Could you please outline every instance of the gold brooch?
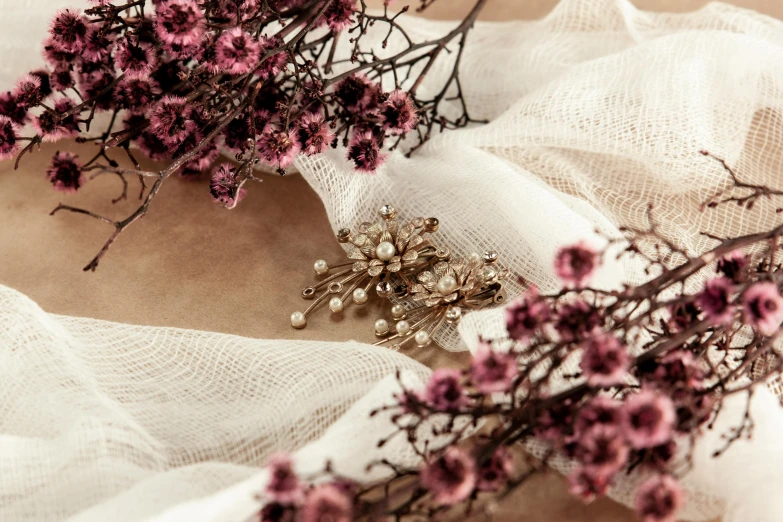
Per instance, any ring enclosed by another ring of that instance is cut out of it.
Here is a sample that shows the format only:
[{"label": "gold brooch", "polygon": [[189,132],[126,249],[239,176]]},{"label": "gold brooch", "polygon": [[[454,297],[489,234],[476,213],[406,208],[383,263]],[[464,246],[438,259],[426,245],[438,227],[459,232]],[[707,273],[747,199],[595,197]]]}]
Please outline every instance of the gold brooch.
[{"label": "gold brooch", "polygon": [[397,341],[390,347],[398,349],[413,339],[418,346],[426,346],[441,326],[458,322],[464,312],[500,303],[505,299],[502,282],[508,272],[497,266],[498,254],[492,250],[481,255],[474,253],[465,258],[453,258],[449,248],[434,245],[429,235],[439,229],[439,219],[418,217],[406,222],[398,221],[396,208],[385,204],[379,211],[381,220],[373,223],[363,222],[355,233],[345,227],[337,232],[337,241],[350,245],[347,251],[348,262],[332,265],[323,260],[318,260],[313,264],[316,275],[324,278],[320,282],[303,290],[302,298],[314,301],[304,312],[294,312],[291,316],[291,325],[296,328],[305,328],[308,316],[328,298],[328,305],[332,313],[339,314],[352,302],[360,306],[368,302],[372,286],[379,298],[397,301],[391,308],[392,319],[397,322],[392,330],[387,319],[378,319],[375,324],[375,334],[383,339],[374,344],[379,345]]}]

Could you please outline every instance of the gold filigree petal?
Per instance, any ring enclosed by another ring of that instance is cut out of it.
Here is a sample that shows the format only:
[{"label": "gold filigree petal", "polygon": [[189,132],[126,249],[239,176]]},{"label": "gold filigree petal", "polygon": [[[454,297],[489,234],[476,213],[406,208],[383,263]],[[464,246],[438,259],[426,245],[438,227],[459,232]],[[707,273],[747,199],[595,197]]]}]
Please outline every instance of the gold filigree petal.
[{"label": "gold filigree petal", "polygon": [[373,259],[377,257],[376,252],[376,247],[370,244],[366,244],[360,248],[361,252],[365,254],[368,257]]},{"label": "gold filigree petal", "polygon": [[387,270],[392,273],[397,272],[402,268],[402,264],[398,261],[399,262],[390,262],[387,266]]},{"label": "gold filigree petal", "polygon": [[352,242],[352,243],[358,247],[362,247],[363,246],[367,243],[368,239],[367,235],[365,234],[358,234],[357,236],[353,237]]},{"label": "gold filigree petal", "polygon": [[414,301],[421,301],[426,300],[430,298],[430,294],[426,292],[422,293],[418,293],[414,294],[412,298],[413,298]]},{"label": "gold filigree petal", "polygon": [[433,268],[436,278],[439,279],[445,276],[449,273],[449,266],[448,262],[442,261],[435,264]]},{"label": "gold filigree petal", "polygon": [[458,293],[456,292],[453,293],[448,295],[444,297],[444,301],[448,303],[450,303],[454,301],[458,298]]},{"label": "gold filigree petal", "polygon": [[417,277],[418,281],[422,283],[433,282],[436,280],[435,274],[429,271],[425,271],[420,273]]},{"label": "gold filigree petal", "polygon": [[425,241],[425,239],[421,236],[419,235],[415,235],[409,239],[407,246],[407,249],[411,249],[413,248],[420,247]]},{"label": "gold filigree petal", "polygon": [[349,251],[347,256],[349,259],[366,261],[368,259],[367,258],[362,252],[359,248],[354,248]]},{"label": "gold filigree petal", "polygon": [[467,268],[467,262],[463,259],[457,259],[455,260],[451,260],[449,264],[454,273],[455,278],[459,281],[463,281],[468,272]]},{"label": "gold filigree petal", "polygon": [[428,291],[433,292],[437,289],[437,283],[433,281],[434,282],[428,282],[424,283],[425,288],[429,289],[428,290]]},{"label": "gold filigree petal", "polygon": [[423,286],[425,285],[418,284],[414,284],[411,288],[411,293],[418,294],[418,293],[422,293],[424,292],[429,293],[425,287]]},{"label": "gold filigree petal", "polygon": [[379,223],[374,223],[367,227],[366,233],[369,238],[376,244],[378,243],[381,236],[383,232],[383,226]]},{"label": "gold filigree petal", "polygon": [[387,220],[386,226],[387,230],[390,234],[396,238],[399,228],[399,223],[397,220],[393,219],[388,221]]},{"label": "gold filigree petal", "polygon": [[384,265],[384,262],[381,260],[377,259],[373,259],[369,262],[369,266],[377,266]]},{"label": "gold filigree petal", "polygon": [[381,274],[384,268],[384,267],[380,265],[375,265],[377,266],[372,266],[368,269],[367,273],[372,277],[374,277]]},{"label": "gold filigree petal", "polygon": [[355,272],[359,272],[363,271],[367,269],[369,265],[366,261],[356,261],[352,266],[352,270]]},{"label": "gold filigree petal", "polygon": [[425,305],[429,307],[433,307],[436,306],[441,303],[442,299],[440,297],[436,298],[432,298],[428,299],[425,301]]},{"label": "gold filigree petal", "polygon": [[412,261],[417,259],[420,253],[416,250],[408,250],[402,257],[403,262],[404,261]]},{"label": "gold filigree petal", "polygon": [[393,238],[391,233],[387,230],[383,232],[383,233],[380,237],[379,242],[387,242],[392,243],[394,242],[394,238]]},{"label": "gold filigree petal", "polygon": [[415,228],[412,224],[408,223],[400,228],[397,238],[396,245],[398,251],[404,251],[406,248],[409,240],[415,229]]}]

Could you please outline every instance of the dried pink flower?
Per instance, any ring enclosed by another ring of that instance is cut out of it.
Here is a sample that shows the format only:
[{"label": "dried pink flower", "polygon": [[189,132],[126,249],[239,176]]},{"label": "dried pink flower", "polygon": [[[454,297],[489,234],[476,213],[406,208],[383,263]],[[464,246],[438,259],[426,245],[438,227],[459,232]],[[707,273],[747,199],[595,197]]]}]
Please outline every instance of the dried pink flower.
[{"label": "dried pink flower", "polygon": [[[263,60],[258,66],[255,72],[261,79],[271,79],[278,75],[285,67],[288,62],[287,54],[283,52],[277,52]],[[276,48],[281,47],[284,42],[280,39],[275,37],[261,36],[258,40],[260,45],[259,56],[262,56]]]},{"label": "dried pink flower", "polygon": [[[84,61],[96,63],[105,61],[111,53],[112,49],[112,43],[111,36],[103,33],[97,25],[89,26],[86,34],[84,47],[79,53],[80,58]],[[60,56],[60,61],[62,61],[62,56]]]},{"label": "dried pink flower", "polygon": [[359,113],[366,112],[375,107],[380,90],[379,86],[360,73],[356,73],[344,79],[337,84],[334,92],[336,100],[341,104],[346,111],[353,113]]},{"label": "dried pink flower", "polygon": [[760,282],[749,287],[744,294],[744,312],[743,314],[745,322],[756,329],[760,334],[769,336],[775,333],[783,321],[783,298],[780,294],[777,286],[771,282]]},{"label": "dried pink flower", "polygon": [[452,505],[464,500],[473,492],[477,482],[475,463],[472,457],[462,450],[456,447],[449,447],[442,456],[427,463],[421,470],[420,479],[421,484],[432,493],[434,499],[437,503],[445,505]]},{"label": "dried pink flower", "polygon": [[130,38],[124,38],[119,40],[115,47],[114,58],[116,64],[123,72],[146,76],[153,72],[157,65],[157,58],[152,47],[145,44],[136,45],[130,41]]},{"label": "dried pink flower", "polygon": [[223,33],[217,40],[215,54],[217,66],[222,70],[231,74],[245,74],[253,70],[258,63],[260,52],[260,44],[251,35],[237,27]]},{"label": "dried pink flower", "polygon": [[352,500],[345,490],[333,484],[323,484],[315,487],[309,491],[300,512],[300,522],[350,522],[353,517],[353,505]]},{"label": "dried pink flower", "polygon": [[295,509],[293,506],[276,502],[271,502],[266,504],[258,514],[258,522],[294,522],[295,518]]},{"label": "dried pink flower", "polygon": [[554,265],[556,275],[560,278],[564,285],[574,287],[582,287],[594,275],[595,271],[599,264],[600,260],[598,252],[584,241],[577,242],[577,244],[561,248],[556,255]]},{"label": "dried pink flower", "polygon": [[65,9],[58,12],[52,20],[49,31],[51,39],[51,45],[58,51],[66,53],[79,53],[83,48],[86,42],[88,20],[77,11]]},{"label": "dried pink flower", "polygon": [[289,454],[283,453],[278,453],[269,458],[268,464],[270,480],[266,487],[266,493],[273,499],[278,502],[285,504],[292,504],[300,501],[303,496],[303,490],[298,478],[293,468],[293,462]]},{"label": "dried pink flower", "polygon": [[16,127],[13,121],[7,116],[0,115],[0,160],[8,159],[14,156],[18,149],[18,137],[16,133]]},{"label": "dried pink flower", "polygon": [[169,44],[190,45],[196,43],[204,33],[204,15],[195,0],[169,0],[157,4],[155,25],[157,33],[162,41]]},{"label": "dried pink flower", "polygon": [[631,363],[627,349],[614,335],[603,333],[598,333],[582,343],[583,351],[580,363],[580,368],[587,379],[588,384],[599,387],[610,387],[622,383]]},{"label": "dried pink flower", "polygon": [[623,433],[632,446],[637,449],[653,447],[667,443],[671,439],[676,419],[676,414],[674,406],[670,398],[650,390],[643,390],[625,401],[622,409],[623,413]]},{"label": "dried pink flower", "polygon": [[563,341],[569,342],[586,338],[597,328],[603,325],[603,319],[598,309],[590,305],[584,301],[579,299],[572,302],[561,305],[557,311],[554,327]]},{"label": "dried pink flower", "polygon": [[434,371],[430,378],[426,387],[425,396],[426,401],[436,410],[441,411],[457,411],[468,403],[468,398],[462,385],[460,371],[453,369],[441,368]]},{"label": "dried pink flower", "polygon": [[333,0],[327,8],[320,21],[321,24],[326,24],[333,32],[339,32],[351,26],[353,22],[353,17],[356,7],[356,0]]},{"label": "dried pink flower", "polygon": [[63,92],[75,86],[75,80],[69,67],[56,67],[49,77],[50,85],[54,91]]},{"label": "dried pink flower", "polygon": [[538,289],[533,286],[522,296],[508,305],[505,311],[506,317],[506,326],[509,336],[513,339],[519,341],[524,341],[535,335],[549,320],[551,315],[549,304],[539,296]]},{"label": "dried pink flower", "polygon": [[126,109],[134,113],[145,113],[160,93],[160,90],[155,82],[148,77],[144,76],[126,76],[117,85],[113,95],[118,108]]},{"label": "dried pink flower", "polygon": [[389,94],[387,99],[380,108],[380,113],[383,123],[383,128],[389,131],[394,135],[403,135],[417,127],[416,126],[418,121],[416,105],[408,92],[398,89],[393,91]]},{"label": "dried pink flower", "polygon": [[30,74],[26,74],[17,80],[13,94],[17,102],[27,108],[31,108],[37,106],[42,100],[43,96],[41,90],[41,78]]},{"label": "dried pink flower", "polygon": [[516,358],[513,353],[495,351],[488,343],[482,343],[477,349],[472,358],[470,374],[473,382],[477,389],[483,393],[505,392],[510,390],[518,371]]},{"label": "dried pink flower", "polygon": [[28,119],[28,110],[21,104],[17,103],[16,97],[10,92],[0,93],[0,116],[5,116],[11,119],[15,124],[22,125],[26,123]]},{"label": "dried pink flower", "polygon": [[600,474],[611,476],[622,468],[627,462],[630,451],[629,447],[617,428],[604,425],[597,425],[579,435],[577,457],[585,466],[589,466]]},{"label": "dried pink flower", "polygon": [[257,144],[259,156],[279,169],[283,169],[291,165],[294,159],[299,152],[300,148],[294,130],[284,131],[271,128],[265,131],[261,136]]},{"label": "dried pink flower", "polygon": [[176,96],[165,96],[155,105],[150,114],[150,131],[162,141],[171,147],[176,147],[190,134],[198,127],[193,118],[193,108],[185,98]]},{"label": "dried pink flower", "polygon": [[503,484],[507,482],[513,470],[514,461],[513,456],[505,446],[499,446],[493,453],[493,455],[477,468],[477,483],[476,488],[480,491],[497,491]]},{"label": "dried pink flower", "polygon": [[605,396],[597,396],[590,400],[582,407],[577,415],[574,427],[576,433],[581,434],[596,426],[604,426],[608,427],[619,428],[622,419],[621,412],[621,403],[613,398]]},{"label": "dried pink flower", "polygon": [[718,260],[717,265],[717,271],[736,283],[742,282],[745,278],[745,274],[749,263],[749,259],[747,255],[740,250],[735,250]]},{"label": "dried pink flower", "polygon": [[222,204],[228,208],[233,208],[245,197],[245,191],[240,185],[236,173],[230,164],[224,163],[215,168],[213,172],[210,184],[210,192],[214,201]]},{"label": "dried pink flower", "polygon": [[298,121],[297,128],[297,138],[303,153],[307,155],[312,155],[321,153],[327,148],[334,138],[329,128],[329,124],[324,121],[324,117],[322,113],[305,112]]},{"label": "dried pink flower", "polygon": [[728,325],[733,321],[735,309],[730,300],[731,294],[733,290],[733,282],[725,277],[716,277],[706,283],[702,292],[697,295],[696,303],[706,315],[707,319],[716,325]]},{"label": "dried pink flower", "polygon": [[68,193],[75,192],[84,184],[85,180],[81,165],[77,160],[77,156],[67,152],[57,152],[53,157],[46,173],[47,177],[57,191]]},{"label": "dried pink flower", "polygon": [[385,161],[386,156],[380,152],[380,145],[377,138],[371,130],[367,130],[355,129],[352,136],[348,151],[347,158],[353,161],[357,170],[364,172],[373,172]]},{"label": "dried pink flower", "polygon": [[61,139],[77,136],[80,130],[75,114],[62,118],[60,115],[71,110],[74,106],[73,101],[68,98],[62,98],[54,103],[54,112],[46,110],[33,120],[33,126],[41,137],[44,142],[55,142]]},{"label": "dried pink flower", "polygon": [[589,503],[597,497],[602,496],[606,494],[611,477],[601,473],[600,471],[590,467],[576,467],[568,477],[569,487],[569,491],[575,496],[582,499],[584,502]]},{"label": "dried pink flower", "polygon": [[681,488],[674,478],[667,475],[650,478],[641,485],[637,491],[635,502],[635,509],[638,516],[645,522],[675,522],[677,512],[683,502]]}]

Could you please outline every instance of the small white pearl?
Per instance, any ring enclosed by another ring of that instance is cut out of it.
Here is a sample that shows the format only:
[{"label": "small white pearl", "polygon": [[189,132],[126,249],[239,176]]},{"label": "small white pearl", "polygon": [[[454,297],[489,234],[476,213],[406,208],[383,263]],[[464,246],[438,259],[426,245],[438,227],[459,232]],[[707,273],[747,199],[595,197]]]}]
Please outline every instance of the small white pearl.
[{"label": "small white pearl", "polygon": [[408,334],[410,332],[411,328],[410,324],[406,320],[402,320],[396,323],[396,330],[398,334],[403,336]]},{"label": "small white pearl", "polygon": [[384,261],[388,261],[392,259],[396,254],[396,250],[393,244],[389,242],[384,241],[379,244],[376,248],[376,255],[380,260]]},{"label": "small white pearl", "polygon": [[375,323],[375,330],[377,334],[382,335],[386,334],[389,330],[389,326],[388,322],[384,319],[378,319]]},{"label": "small white pearl", "polygon": [[322,259],[320,259],[314,262],[314,269],[317,275],[323,275],[325,274],[330,270],[326,261]]},{"label": "small white pearl", "polygon": [[447,295],[453,292],[457,289],[458,284],[456,280],[453,276],[448,275],[441,277],[437,284],[437,291],[442,295]]},{"label": "small white pearl", "polygon": [[404,306],[399,304],[396,304],[392,306],[391,311],[392,317],[395,319],[400,319],[406,314],[406,310]]},{"label": "small white pearl", "polygon": [[419,347],[426,346],[430,341],[430,337],[428,332],[424,330],[419,330],[415,335],[415,341]]},{"label": "small white pearl", "polygon": [[342,299],[338,297],[332,297],[329,302],[329,306],[330,310],[334,313],[338,313],[342,312],[344,307]]},{"label": "small white pearl", "polygon": [[298,311],[291,314],[291,323],[294,328],[300,329],[305,327],[307,322],[306,316],[302,312]]},{"label": "small white pearl", "polygon": [[368,300],[368,295],[366,291],[362,288],[356,288],[353,292],[352,296],[354,303],[361,305],[366,303]]},{"label": "small white pearl", "polygon": [[483,259],[481,255],[476,252],[474,252],[468,255],[468,261],[472,264],[478,264],[483,263]]}]

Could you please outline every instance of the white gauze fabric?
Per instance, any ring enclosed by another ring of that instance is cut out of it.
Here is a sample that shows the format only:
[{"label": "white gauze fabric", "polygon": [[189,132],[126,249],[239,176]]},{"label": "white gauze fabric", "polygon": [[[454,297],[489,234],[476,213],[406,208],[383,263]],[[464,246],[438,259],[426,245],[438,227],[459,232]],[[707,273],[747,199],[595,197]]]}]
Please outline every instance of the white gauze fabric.
[{"label": "white gauze fabric", "polygon": [[[546,19],[532,22],[477,23],[462,57],[462,85],[472,116],[491,123],[437,135],[410,159],[395,151],[376,175],[354,173],[340,149],[295,164],[323,200],[334,229],[363,222],[383,203],[395,203],[403,216],[437,216],[442,224],[436,237],[458,254],[496,248],[505,267],[548,292],[558,286],[551,274],[552,257],[560,246],[583,238],[600,243],[593,230],[615,235],[619,225],[646,227],[646,206],[652,202],[661,230],[675,243],[695,254],[711,244],[700,232],[728,235],[757,231],[776,222],[773,203],[762,202],[751,212],[731,206],[699,213],[699,203],[729,182],[720,166],[697,152],[704,148],[729,161],[746,181],[780,186],[778,171],[783,141],[778,125],[783,102],[783,23],[724,4],[712,4],[697,12],[679,15],[641,12],[624,0],[564,0]],[[46,315],[17,294],[3,289],[0,332],[7,360],[0,366],[3,401],[0,494],[0,520],[100,520],[110,512],[114,520],[246,521],[251,509],[247,495],[266,480],[255,469],[273,449],[300,450],[298,466],[309,470],[330,456],[350,467],[353,447],[368,448],[389,425],[366,427],[368,404],[385,402],[394,387],[393,367],[407,368],[414,381],[427,373],[409,359],[360,345],[247,340],[214,334],[119,325]],[[773,521],[783,509],[779,495],[765,493],[782,481],[783,457],[777,435],[783,426],[776,398],[765,389],[758,391],[753,406],[756,423],[753,442],[740,442],[718,461],[705,458],[719,443],[720,430],[738,422],[743,405],[733,400],[698,451],[695,468],[686,481],[690,498],[681,517],[686,520]],[[39,48],[51,13],[78,0],[1,0],[0,84],[5,85],[40,63]],[[479,333],[502,333],[502,311],[472,313],[439,340],[453,351],[474,348]],[[604,288],[646,279],[637,265],[607,261],[595,283]],[[419,41],[445,35],[455,24],[402,17],[407,33]],[[450,72],[450,54],[434,66],[418,94],[435,93]],[[367,35],[379,55],[399,52],[402,42],[394,40],[382,51],[380,33]],[[630,504],[631,486],[621,483],[612,495]],[[352,444],[328,434],[354,432]],[[281,373],[296,383],[299,388],[280,384]],[[169,510],[176,502],[202,498]],[[512,282],[511,294],[522,290]]]}]

